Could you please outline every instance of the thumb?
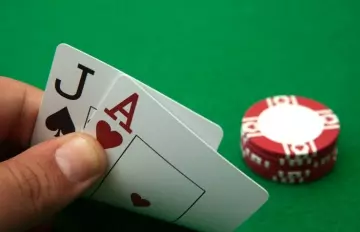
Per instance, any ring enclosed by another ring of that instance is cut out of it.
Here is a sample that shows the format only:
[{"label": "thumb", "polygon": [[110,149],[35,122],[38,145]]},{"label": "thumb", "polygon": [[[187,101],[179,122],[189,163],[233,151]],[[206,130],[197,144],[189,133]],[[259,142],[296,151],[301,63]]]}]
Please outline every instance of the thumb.
[{"label": "thumb", "polygon": [[9,160],[0,163],[0,231],[15,231],[29,228],[41,220],[50,216],[63,208],[73,200],[79,196],[88,188],[105,172],[106,166],[106,157],[104,152],[98,142],[91,137],[84,134],[76,133],[64,136],[37,145],[31,148]]}]

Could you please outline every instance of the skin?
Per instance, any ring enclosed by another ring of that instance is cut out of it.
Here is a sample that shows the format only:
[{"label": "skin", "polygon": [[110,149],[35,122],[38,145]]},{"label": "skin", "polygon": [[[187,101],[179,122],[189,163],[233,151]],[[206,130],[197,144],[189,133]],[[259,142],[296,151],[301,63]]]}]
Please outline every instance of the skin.
[{"label": "skin", "polygon": [[[0,197],[0,231],[24,231],[42,222],[65,207],[80,195],[105,172],[106,163],[105,154],[99,143],[88,135],[75,133],[49,140],[32,147],[29,146],[31,137],[43,94],[41,90],[21,82],[5,77],[0,77]],[[60,167],[55,158],[58,148],[78,138],[82,138],[94,154],[82,166],[78,166],[77,177],[81,174],[83,178],[69,178]]]}]

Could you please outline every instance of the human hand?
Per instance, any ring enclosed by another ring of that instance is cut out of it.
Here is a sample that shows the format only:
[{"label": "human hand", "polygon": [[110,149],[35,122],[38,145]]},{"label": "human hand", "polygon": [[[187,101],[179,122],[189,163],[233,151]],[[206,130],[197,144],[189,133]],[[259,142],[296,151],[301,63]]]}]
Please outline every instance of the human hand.
[{"label": "human hand", "polygon": [[62,209],[79,196],[105,172],[107,162],[105,154],[99,143],[91,137],[84,134],[75,133],[50,140],[29,148],[31,136],[41,102],[42,91],[20,82],[0,76],[0,231],[22,231],[28,229],[46,219]]}]

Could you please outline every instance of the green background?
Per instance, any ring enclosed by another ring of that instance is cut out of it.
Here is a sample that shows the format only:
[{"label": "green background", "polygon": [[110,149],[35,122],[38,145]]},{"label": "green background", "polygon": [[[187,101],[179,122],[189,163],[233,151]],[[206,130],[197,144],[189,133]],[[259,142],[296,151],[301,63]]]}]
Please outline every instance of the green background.
[{"label": "green background", "polygon": [[[219,150],[221,154],[269,191],[270,199],[265,205],[240,227],[238,231],[251,232],[270,230],[280,232],[327,231],[357,231],[360,212],[360,158],[358,154],[360,147],[357,137],[359,131],[358,116],[360,108],[359,76],[360,2],[356,0],[206,0],[157,1],[123,0],[109,0],[97,1],[85,0],[19,1],[1,0],[0,5],[0,74],[18,79],[44,89],[56,46],[63,41],[110,64],[155,88],[222,126],[225,135]],[[289,186],[268,182],[254,175],[242,162],[239,150],[239,128],[242,115],[251,104],[268,96],[280,94],[297,94],[316,99],[330,106],[339,116],[342,128],[339,149],[340,154],[336,168],[330,175],[315,183],[298,186]],[[104,221],[97,212],[114,210],[96,210],[81,202],[66,209],[59,225],[74,228],[94,223],[101,225]],[[113,226],[124,222],[122,217],[112,211]],[[82,219],[84,211],[91,212],[92,220]],[[126,231],[125,226],[119,226],[119,231]],[[128,226],[130,232],[134,227]]]}]

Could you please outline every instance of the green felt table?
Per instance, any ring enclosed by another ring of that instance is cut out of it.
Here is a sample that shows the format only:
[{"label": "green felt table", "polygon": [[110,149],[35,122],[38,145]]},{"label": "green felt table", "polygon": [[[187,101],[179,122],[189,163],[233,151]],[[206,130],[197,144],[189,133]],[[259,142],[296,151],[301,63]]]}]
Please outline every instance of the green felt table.
[{"label": "green felt table", "polygon": [[[219,151],[223,156],[269,191],[270,197],[268,202],[237,230],[244,232],[253,232],[269,230],[280,232],[327,231],[357,231],[360,212],[360,144],[357,139],[360,129],[358,121],[360,110],[360,64],[360,2],[353,0],[221,0],[144,1],[138,0],[106,0],[102,1],[82,0],[72,1],[68,0],[54,1],[37,0],[31,1],[0,1],[0,74],[18,79],[44,89],[55,48],[59,43],[64,42],[83,50],[148,84],[220,125],[225,132]],[[253,174],[242,162],[239,147],[239,125],[244,111],[254,102],[269,96],[279,94],[297,94],[316,99],[330,106],[338,115],[341,121],[341,135],[339,143],[339,156],[336,168],[330,175],[315,183],[298,186],[287,186],[266,181]],[[77,202],[64,211],[58,226],[75,232],[83,228],[94,228],[112,220],[110,224],[101,228],[119,228],[115,231],[134,231],[134,227],[125,223],[122,214],[113,209],[106,210],[102,205],[97,211],[85,202]],[[140,224],[157,229],[157,223],[144,220]]]}]

